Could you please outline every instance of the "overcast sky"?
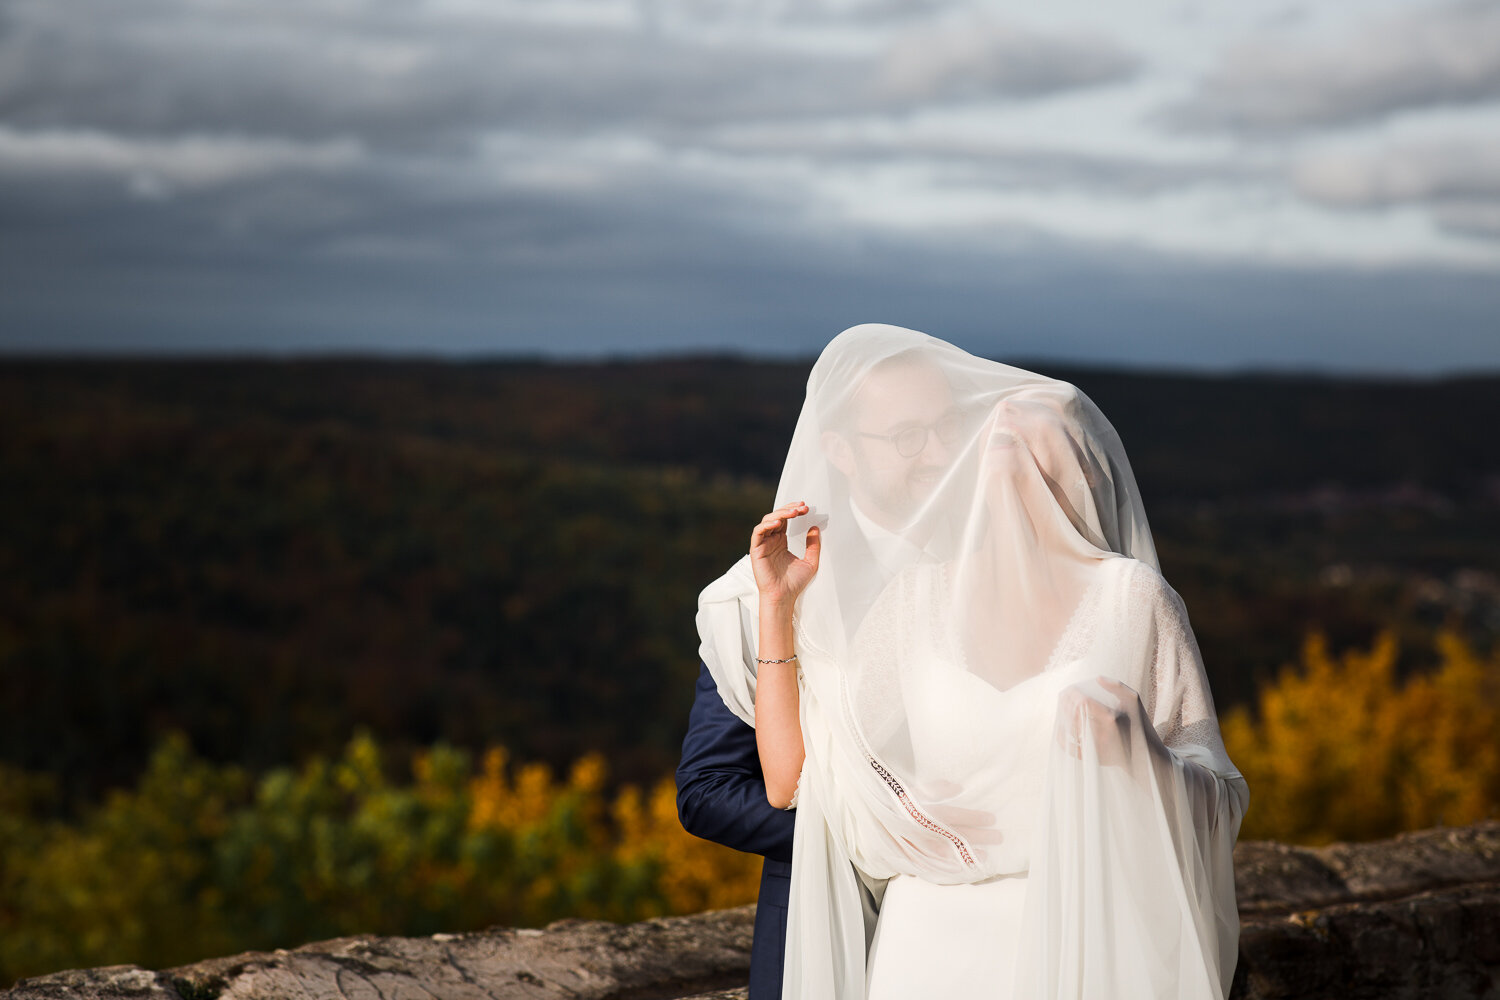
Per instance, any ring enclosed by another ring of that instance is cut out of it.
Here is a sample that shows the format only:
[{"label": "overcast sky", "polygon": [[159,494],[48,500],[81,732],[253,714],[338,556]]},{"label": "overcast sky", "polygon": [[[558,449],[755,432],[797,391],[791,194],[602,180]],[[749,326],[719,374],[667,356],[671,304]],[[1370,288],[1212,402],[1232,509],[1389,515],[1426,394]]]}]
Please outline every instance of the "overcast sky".
[{"label": "overcast sky", "polygon": [[701,351],[808,356],[850,324],[884,321],[927,331],[992,356],[1215,370],[1266,368],[1358,372],[1500,371],[1500,2],[1390,0],[984,3],[896,0],[0,0],[0,350],[339,352],[589,355]]}]

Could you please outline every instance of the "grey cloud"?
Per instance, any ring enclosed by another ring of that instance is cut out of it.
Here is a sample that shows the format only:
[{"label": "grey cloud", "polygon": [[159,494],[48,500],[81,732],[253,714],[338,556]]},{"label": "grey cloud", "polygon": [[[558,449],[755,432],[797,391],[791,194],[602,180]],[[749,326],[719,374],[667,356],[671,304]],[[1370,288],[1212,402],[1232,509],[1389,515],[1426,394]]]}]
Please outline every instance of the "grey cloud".
[{"label": "grey cloud", "polygon": [[[1129,74],[1134,62],[1104,39],[1032,34],[994,20],[943,20],[941,30],[877,32],[863,49],[828,51],[729,35],[666,29],[628,16],[629,4],[599,4],[596,17],[568,23],[537,16],[553,7],[547,0],[525,0],[523,17],[499,3],[467,14],[423,14],[431,8],[352,0],[330,9],[274,0],[198,4],[182,0],[137,0],[88,13],[50,0],[11,0],[0,36],[0,209],[11,224],[32,219],[31,241],[61,232],[107,256],[174,255],[193,260],[240,254],[433,260],[535,253],[561,267],[591,267],[589,255],[632,242],[626,231],[590,228],[599,220],[625,218],[631,204],[652,204],[633,224],[649,230],[664,224],[651,191],[671,192],[669,213],[691,209],[735,235],[775,218],[784,232],[803,223],[805,189],[724,154],[712,165],[693,160],[727,123],[812,122],[998,96],[1023,98]],[[929,10],[923,0],[881,0],[844,11],[882,24]],[[1005,68],[970,74],[951,70],[993,62]]]},{"label": "grey cloud", "polygon": [[922,102],[960,98],[980,98],[996,94],[1013,95],[1040,94],[1126,79],[1138,69],[1138,59],[1105,38],[1083,35],[1072,37],[1044,37],[990,17],[975,16],[924,28],[897,39],[890,47],[881,66],[880,89],[893,98]]},{"label": "grey cloud", "polygon": [[343,258],[483,263],[492,266],[546,262],[563,272],[628,267],[640,262],[652,235],[692,218],[694,226],[718,229],[728,240],[773,224],[782,233],[797,231],[806,208],[801,190],[746,182],[738,174],[717,175],[669,157],[632,162],[578,151],[567,143],[517,139],[498,152],[504,162],[392,156],[357,158],[337,170],[283,170],[274,174],[236,168],[212,175],[212,183],[173,183],[184,175],[164,173],[159,191],[140,185],[133,170],[137,157],[122,157],[125,169],[0,173],[0,212],[10,244],[37,258],[51,255],[59,272],[70,272],[85,260],[109,260],[135,266],[150,261],[163,268],[217,261],[233,266],[264,259],[301,261],[313,270]]},{"label": "grey cloud", "polygon": [[136,0],[101,12],[38,0],[16,0],[0,43],[0,116],[18,128],[96,128],[141,133],[238,132],[308,138],[354,135],[374,145],[405,147],[461,142],[476,129],[500,126],[544,130],[699,127],[724,121],[895,112],[955,101],[1028,97],[1125,78],[1134,70],[1135,60],[1108,39],[1032,33],[980,19],[924,30],[898,29],[860,49],[812,46],[805,37],[782,45],[763,33],[741,42],[733,32],[665,31],[645,16],[568,23],[487,13],[441,14],[425,8],[352,1],[338,17],[289,2],[205,7],[180,0]]},{"label": "grey cloud", "polygon": [[1463,0],[1367,22],[1334,43],[1310,45],[1285,36],[1260,38],[1231,49],[1187,99],[1163,112],[1163,121],[1188,129],[1220,129],[1252,134],[1272,134],[1371,122],[1402,110],[1500,99],[1500,0]]},{"label": "grey cloud", "polygon": [[853,3],[824,0],[795,0],[786,5],[786,15],[791,20],[846,21],[853,18],[865,23],[877,23],[888,20],[907,20],[939,13],[954,6],[953,0],[857,0]]},{"label": "grey cloud", "polygon": [[1431,213],[1434,222],[1443,230],[1457,235],[1486,240],[1500,241],[1500,199],[1481,202],[1457,201],[1444,203],[1433,206]]},{"label": "grey cloud", "polygon": [[54,130],[23,132],[0,126],[0,177],[31,174],[55,178],[67,174],[125,179],[133,192],[147,196],[163,196],[177,189],[217,186],[248,177],[276,174],[290,171],[343,172],[363,159],[364,152],[359,143],[346,139],[306,143],[274,138],[193,135],[161,139],[124,136],[93,130]]},{"label": "grey cloud", "polygon": [[645,19],[654,25],[680,20],[721,25],[768,24],[803,25],[881,25],[932,16],[959,6],[961,0],[639,0],[638,6]]},{"label": "grey cloud", "polygon": [[[0,1],[0,348],[369,348],[578,351],[631,349],[648,330],[653,348],[752,345],[758,350],[812,350],[849,323],[873,318],[961,334],[990,351],[1042,337],[1079,355],[1221,359],[1275,330],[1279,349],[1312,351],[1320,329],[1357,330],[1359,315],[1335,314],[1306,288],[1350,292],[1343,279],[1213,277],[1204,292],[1187,288],[1201,272],[1130,247],[1047,244],[1033,233],[885,232],[832,218],[806,179],[827,165],[909,161],[952,183],[1137,193],[1251,177],[1254,171],[1228,161],[1161,162],[909,136],[885,141],[848,137],[837,119],[868,121],[961,102],[1023,100],[1131,78],[1137,59],[1108,38],[1029,31],[932,0],[674,0],[655,16],[628,1],[565,4],[574,22],[553,15],[551,0],[489,0],[464,10],[368,0],[312,5],[285,0],[127,0],[86,6],[46,0]],[[1476,280],[1447,285],[1431,274],[1405,289],[1458,288],[1456,328],[1479,330],[1497,299]],[[1423,317],[1386,283],[1373,288],[1389,357],[1408,359],[1398,335]],[[1105,303],[1076,290],[1103,288],[1147,258],[1160,269]],[[1117,329],[1120,316],[1148,317],[1128,342]],[[1362,362],[1357,338],[1337,347]],[[741,15],[766,30],[733,31]],[[1204,330],[1227,340],[1205,349]]]},{"label": "grey cloud", "polygon": [[1352,151],[1329,151],[1303,158],[1291,170],[1292,183],[1299,194],[1312,201],[1340,208],[1373,209],[1396,205],[1424,206],[1438,228],[1454,234],[1489,239],[1500,238],[1500,138],[1467,138],[1442,142],[1408,143],[1374,150]]},{"label": "grey cloud", "polygon": [[1500,136],[1483,141],[1469,139],[1443,142],[1412,143],[1369,151],[1330,151],[1305,157],[1294,166],[1293,175],[1297,190],[1305,197],[1326,204],[1351,207],[1368,207],[1456,198],[1500,198]]},{"label": "grey cloud", "polygon": [[[627,208],[618,197],[598,200],[557,219],[553,205],[514,203],[506,214],[541,237],[597,246],[617,267],[589,269],[553,266],[545,240],[530,255],[433,261],[348,256],[312,270],[306,257],[266,252],[231,270],[218,258],[165,266],[151,256],[128,267],[86,256],[58,268],[59,240],[24,248],[15,241],[0,242],[0,349],[258,351],[359,350],[469,354],[525,351],[555,355],[725,349],[810,356],[840,330],[857,322],[889,322],[929,331],[982,354],[1208,369],[1247,365],[1397,372],[1497,366],[1493,321],[1500,294],[1492,274],[1413,269],[1398,272],[1221,265],[1141,251],[1126,258],[1064,241],[1022,240],[1012,251],[994,252],[945,234],[916,238],[858,231],[779,232],[775,212],[761,229],[726,232],[712,202],[665,189],[641,190]],[[1443,352],[1412,331],[1443,330]]]},{"label": "grey cloud", "polygon": [[743,156],[804,156],[819,164],[851,164],[896,162],[925,164],[941,182],[992,185],[996,187],[1134,194],[1149,194],[1199,184],[1262,183],[1275,179],[1268,171],[1234,158],[1174,161],[1008,145],[974,138],[905,134],[880,138],[788,124],[724,131],[705,141],[703,145]]}]

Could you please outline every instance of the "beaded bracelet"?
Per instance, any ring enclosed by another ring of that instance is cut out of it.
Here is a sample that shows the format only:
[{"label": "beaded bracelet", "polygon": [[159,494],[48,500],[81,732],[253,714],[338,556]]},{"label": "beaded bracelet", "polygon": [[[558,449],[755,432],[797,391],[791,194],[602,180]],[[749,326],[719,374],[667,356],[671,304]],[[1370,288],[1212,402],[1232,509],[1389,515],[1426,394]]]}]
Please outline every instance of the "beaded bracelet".
[{"label": "beaded bracelet", "polygon": [[798,659],[797,654],[793,654],[792,656],[782,659],[764,659],[757,657],[756,662],[762,664],[775,664],[791,662],[794,660]]}]

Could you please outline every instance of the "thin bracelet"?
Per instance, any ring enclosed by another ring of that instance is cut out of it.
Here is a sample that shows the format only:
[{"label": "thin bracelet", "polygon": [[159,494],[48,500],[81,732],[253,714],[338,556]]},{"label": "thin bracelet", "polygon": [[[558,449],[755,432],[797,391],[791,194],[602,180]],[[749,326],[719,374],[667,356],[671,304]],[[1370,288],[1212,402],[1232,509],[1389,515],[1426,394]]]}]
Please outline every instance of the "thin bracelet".
[{"label": "thin bracelet", "polygon": [[797,654],[793,654],[792,656],[782,659],[764,659],[757,657],[756,662],[762,664],[772,664],[787,663],[792,661],[798,659]]}]

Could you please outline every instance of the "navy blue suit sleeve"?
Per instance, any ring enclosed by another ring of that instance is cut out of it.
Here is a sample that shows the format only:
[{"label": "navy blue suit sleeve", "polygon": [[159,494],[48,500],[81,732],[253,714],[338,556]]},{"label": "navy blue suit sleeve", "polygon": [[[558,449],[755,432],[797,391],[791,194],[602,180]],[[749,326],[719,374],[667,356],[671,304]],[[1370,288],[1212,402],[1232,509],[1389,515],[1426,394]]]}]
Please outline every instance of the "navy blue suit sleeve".
[{"label": "navy blue suit sleeve", "polygon": [[795,811],[775,809],[768,801],[753,730],[726,707],[706,666],[702,664],[676,778],[678,811],[683,827],[691,834],[732,848],[786,862],[791,861]]}]

